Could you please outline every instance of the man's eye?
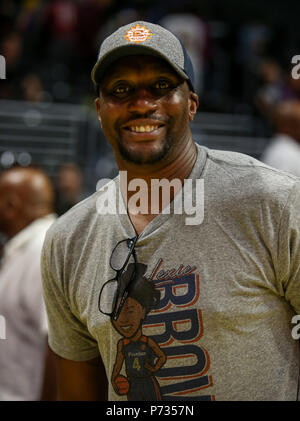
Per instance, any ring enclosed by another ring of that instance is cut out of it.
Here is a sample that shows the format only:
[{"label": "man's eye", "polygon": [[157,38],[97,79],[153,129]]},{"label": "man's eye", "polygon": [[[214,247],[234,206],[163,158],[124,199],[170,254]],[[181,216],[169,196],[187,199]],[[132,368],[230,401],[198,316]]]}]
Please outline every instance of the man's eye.
[{"label": "man's eye", "polygon": [[115,88],[114,88],[112,92],[113,94],[118,96],[123,95],[129,92],[130,90],[129,86],[121,85],[123,86],[118,86]]},{"label": "man's eye", "polygon": [[161,80],[163,81],[160,81],[156,82],[154,86],[156,90],[157,89],[162,90],[169,89],[171,88],[171,84],[167,81]]}]

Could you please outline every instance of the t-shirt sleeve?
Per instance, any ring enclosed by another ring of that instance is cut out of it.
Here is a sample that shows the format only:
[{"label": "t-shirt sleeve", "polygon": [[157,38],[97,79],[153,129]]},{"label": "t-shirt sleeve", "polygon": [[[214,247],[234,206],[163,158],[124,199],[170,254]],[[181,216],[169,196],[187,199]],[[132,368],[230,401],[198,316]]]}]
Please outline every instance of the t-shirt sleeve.
[{"label": "t-shirt sleeve", "polygon": [[279,231],[278,248],[278,264],[277,271],[279,279],[282,285],[284,294],[286,299],[291,305],[297,314],[300,314],[300,181],[296,182],[290,194],[282,214]]},{"label": "t-shirt sleeve", "polygon": [[48,337],[50,348],[58,355],[66,359],[77,361],[86,361],[94,358],[99,355],[99,351],[97,342],[90,334],[87,328],[77,316],[72,312],[68,298],[66,293],[68,280],[63,279],[63,264],[64,258],[62,253],[59,249],[58,236],[52,234],[51,228],[46,236],[42,251],[41,260],[41,264],[43,291],[48,321]]}]

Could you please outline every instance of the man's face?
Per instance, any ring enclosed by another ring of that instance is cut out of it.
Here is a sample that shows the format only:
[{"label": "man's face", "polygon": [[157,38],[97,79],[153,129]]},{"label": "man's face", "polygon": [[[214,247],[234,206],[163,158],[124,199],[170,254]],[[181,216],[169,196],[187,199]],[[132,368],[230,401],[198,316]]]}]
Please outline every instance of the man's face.
[{"label": "man's face", "polygon": [[98,115],[101,121],[104,134],[112,146],[117,157],[135,164],[152,164],[160,161],[168,154],[175,154],[184,147],[191,135],[189,125],[197,109],[198,102],[197,95],[191,92],[188,86],[165,61],[151,56],[130,56],[120,59],[109,67],[101,83],[99,97],[96,101]]}]

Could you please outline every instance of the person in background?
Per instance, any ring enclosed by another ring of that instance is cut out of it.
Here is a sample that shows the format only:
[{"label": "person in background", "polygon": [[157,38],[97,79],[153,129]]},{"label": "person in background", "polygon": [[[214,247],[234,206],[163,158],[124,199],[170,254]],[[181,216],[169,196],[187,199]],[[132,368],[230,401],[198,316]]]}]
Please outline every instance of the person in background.
[{"label": "person in background", "polygon": [[263,117],[267,118],[267,120],[271,120],[274,112],[274,109],[284,102],[289,101],[296,101],[300,99],[299,88],[299,84],[298,80],[294,80],[289,69],[285,69],[275,58],[269,57],[264,57],[261,61],[258,67],[258,71],[262,84],[262,85],[257,91],[254,98],[256,106]]},{"label": "person in background", "polygon": [[1,262],[3,257],[4,247],[6,240],[6,236],[4,234],[0,233],[0,268],[1,266]]},{"label": "person in background", "polygon": [[300,100],[292,100],[290,101],[284,101],[274,108],[272,115],[272,120],[275,133],[271,141],[261,156],[261,160],[265,163],[278,169],[289,172],[299,177],[300,177]]},{"label": "person in background", "polygon": [[55,186],[56,197],[55,200],[55,209],[57,214],[61,215],[67,211],[76,204],[82,199],[82,174],[80,168],[74,163],[64,163],[59,169],[56,175]]},{"label": "person in background", "polygon": [[199,95],[203,94],[205,70],[206,70],[209,53],[210,35],[209,36],[208,26],[206,22],[194,13],[188,13],[183,10],[179,13],[175,13],[167,14],[159,23],[178,37],[183,43],[193,63],[195,75],[194,76],[195,83],[194,84],[196,93]]},{"label": "person in background", "polygon": [[4,246],[0,269],[0,315],[5,318],[6,330],[6,340],[1,340],[0,349],[0,400],[22,401],[26,400],[53,400],[55,396],[55,372],[52,366],[51,352],[47,347],[47,320],[42,295],[40,263],[40,254],[45,234],[47,230],[55,220],[54,207],[54,194],[51,182],[47,176],[42,170],[35,168],[13,167],[2,172],[0,176],[0,232],[6,236],[7,240]]},{"label": "person in background", "polygon": [[21,36],[17,31],[11,31],[7,34],[6,34],[0,42],[0,54],[5,58],[6,68],[6,78],[3,80],[1,80],[0,89],[0,99],[16,99],[20,97],[22,75],[26,72],[27,67],[27,63],[23,58],[23,40]]},{"label": "person in background", "polygon": [[23,98],[25,101],[32,102],[36,103],[41,102],[45,99],[45,93],[43,87],[42,82],[40,78],[37,74],[31,73],[30,73],[23,77],[22,84],[23,94]]}]

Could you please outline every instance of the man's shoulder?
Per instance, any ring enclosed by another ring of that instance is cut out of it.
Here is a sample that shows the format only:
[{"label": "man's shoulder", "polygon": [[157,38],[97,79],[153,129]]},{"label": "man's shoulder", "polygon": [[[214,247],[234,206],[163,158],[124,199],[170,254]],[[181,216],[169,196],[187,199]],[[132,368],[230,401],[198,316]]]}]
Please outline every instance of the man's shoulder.
[{"label": "man's shoulder", "polygon": [[210,149],[206,148],[207,154],[208,159],[214,162],[219,165],[235,168],[236,169],[240,168],[241,170],[246,169],[250,169],[251,172],[253,169],[268,168],[263,162],[249,155],[242,153],[233,151]]},{"label": "man's shoulder", "polygon": [[235,175],[235,178],[245,175],[250,178],[258,178],[264,181],[272,182],[273,181],[277,182],[280,181],[292,185],[296,183],[300,178],[290,173],[274,168],[251,156],[241,153],[229,151],[211,150],[208,149],[208,160],[214,163],[221,168],[222,168],[230,174]]},{"label": "man's shoulder", "polygon": [[236,152],[213,150],[207,150],[207,154],[208,160],[212,166],[209,172],[210,177],[215,178],[216,182],[221,180],[225,187],[230,186],[236,186],[238,190],[241,194],[252,196],[273,197],[281,198],[283,201],[287,199],[290,193],[296,186],[300,187],[300,178],[290,173],[279,170],[268,165],[248,155]]}]

